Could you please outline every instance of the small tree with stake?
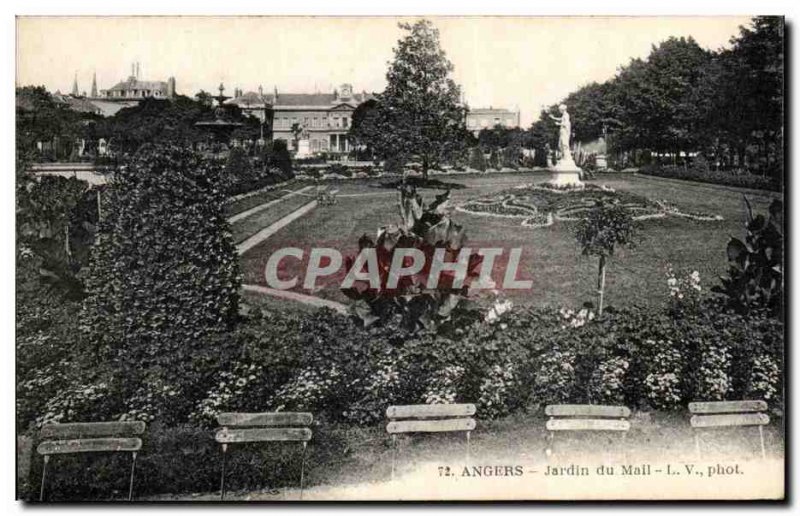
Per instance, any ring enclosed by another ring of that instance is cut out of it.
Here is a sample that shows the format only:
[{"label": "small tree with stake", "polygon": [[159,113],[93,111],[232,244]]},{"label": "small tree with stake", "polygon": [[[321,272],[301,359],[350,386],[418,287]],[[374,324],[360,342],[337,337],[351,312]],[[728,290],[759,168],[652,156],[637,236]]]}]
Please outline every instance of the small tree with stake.
[{"label": "small tree with stake", "polygon": [[578,224],[575,234],[578,242],[581,246],[583,256],[599,256],[598,283],[598,315],[602,315],[604,295],[607,258],[613,255],[616,246],[633,246],[634,225],[632,216],[629,210],[619,203],[599,201]]}]

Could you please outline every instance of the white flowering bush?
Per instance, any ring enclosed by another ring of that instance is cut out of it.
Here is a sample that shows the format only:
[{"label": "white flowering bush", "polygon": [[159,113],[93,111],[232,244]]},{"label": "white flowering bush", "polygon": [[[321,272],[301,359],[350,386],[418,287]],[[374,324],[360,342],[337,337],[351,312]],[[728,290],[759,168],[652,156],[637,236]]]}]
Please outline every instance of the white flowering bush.
[{"label": "white flowering bush", "polygon": [[77,384],[63,390],[46,402],[43,414],[36,419],[35,425],[38,429],[45,424],[73,422],[87,419],[86,413],[91,414],[96,403],[109,395],[109,386],[105,381],[96,383]]},{"label": "white flowering bush", "polygon": [[625,378],[629,368],[630,364],[628,360],[622,357],[611,357],[599,363],[591,376],[589,382],[588,391],[590,400],[594,403],[608,403],[621,404],[625,402]]},{"label": "white flowering bush", "polygon": [[534,377],[533,396],[534,400],[542,404],[551,403],[563,403],[571,400],[576,381],[575,361],[577,355],[573,352],[565,351],[555,348],[542,355]]},{"label": "white flowering bush", "polygon": [[746,390],[748,398],[758,399],[762,399],[769,402],[775,398],[782,379],[780,368],[774,359],[768,355],[761,354],[752,358],[750,373]]},{"label": "white flowering bush", "polygon": [[401,387],[399,367],[390,357],[385,357],[377,363],[377,367],[366,376],[351,378],[346,389],[352,392],[357,392],[361,394],[360,399],[356,402],[344,407],[343,416],[346,420],[360,424],[370,424],[382,419],[386,407],[396,398]]},{"label": "white flowering bush", "polygon": [[157,415],[168,413],[169,407],[182,398],[182,393],[180,387],[166,382],[160,378],[149,378],[134,393],[126,403],[128,410],[119,416],[119,420],[130,421],[140,421],[151,422],[155,420]]},{"label": "white flowering bush", "polygon": [[577,311],[571,309],[563,308],[560,309],[559,313],[563,321],[561,326],[562,330],[568,327],[575,328],[580,328],[595,318],[595,312],[585,307]]},{"label": "white flowering bush", "polygon": [[190,414],[189,419],[196,422],[213,422],[219,413],[232,410],[239,404],[238,400],[245,395],[249,387],[264,374],[263,365],[237,363],[231,371],[224,371],[219,374],[220,381],[208,390],[205,397],[198,402],[195,410]]},{"label": "white flowering bush", "polygon": [[428,384],[422,398],[425,404],[447,404],[456,402],[458,394],[458,385],[466,370],[460,366],[447,366],[436,373]]},{"label": "white flowering bush", "polygon": [[481,415],[490,418],[495,418],[508,414],[510,410],[509,406],[512,401],[509,394],[513,391],[517,381],[515,374],[515,365],[509,361],[503,364],[495,364],[490,368],[480,384],[478,404]]},{"label": "white flowering bush", "polygon": [[695,390],[698,397],[705,400],[724,400],[732,389],[730,370],[732,356],[728,347],[722,344],[710,344],[702,348],[699,365],[697,370]]},{"label": "white flowering bush", "polygon": [[312,412],[331,396],[332,391],[338,386],[343,379],[343,375],[334,363],[330,368],[324,369],[308,368],[304,369],[292,380],[280,388],[274,396],[270,404],[276,411],[287,410],[307,410]]},{"label": "white flowering bush", "polygon": [[680,350],[673,347],[671,341],[652,341],[646,342],[653,348],[661,350],[656,352],[648,365],[649,372],[645,378],[645,394],[649,403],[654,407],[667,409],[677,407],[682,401],[681,382],[681,376],[684,362]]},{"label": "white flowering bush", "polygon": [[671,310],[676,313],[696,308],[702,299],[703,290],[699,273],[696,269],[689,273],[678,274],[669,263],[666,268],[666,280]]}]

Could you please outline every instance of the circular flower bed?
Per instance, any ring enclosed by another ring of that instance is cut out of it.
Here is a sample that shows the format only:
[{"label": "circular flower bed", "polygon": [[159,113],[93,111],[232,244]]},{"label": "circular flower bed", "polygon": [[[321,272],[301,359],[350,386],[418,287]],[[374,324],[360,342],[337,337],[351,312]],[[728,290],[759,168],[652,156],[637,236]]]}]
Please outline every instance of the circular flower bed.
[{"label": "circular flower bed", "polygon": [[701,221],[720,221],[722,216],[696,212],[685,212],[661,199],[653,201],[643,196],[624,191],[617,191],[603,185],[582,185],[578,188],[558,187],[545,183],[538,184],[522,185],[490,196],[466,201],[455,208],[460,211],[485,216],[520,219],[522,226],[535,228],[550,226],[556,221],[577,221],[600,200],[616,200],[632,212],[634,220],[640,221],[675,216]]}]

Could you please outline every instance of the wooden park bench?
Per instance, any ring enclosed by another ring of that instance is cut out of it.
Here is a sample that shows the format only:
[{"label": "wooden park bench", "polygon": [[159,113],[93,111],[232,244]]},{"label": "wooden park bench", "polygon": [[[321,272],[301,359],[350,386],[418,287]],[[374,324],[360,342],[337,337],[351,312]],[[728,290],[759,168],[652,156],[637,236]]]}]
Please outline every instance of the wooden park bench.
[{"label": "wooden park bench", "polygon": [[392,437],[392,451],[391,478],[394,480],[396,460],[396,440],[397,434],[408,433],[457,432],[466,432],[466,459],[469,460],[471,431],[476,428],[476,420],[470,416],[475,416],[476,410],[475,404],[432,404],[430,405],[411,405],[389,406],[386,411],[386,416],[390,420],[386,427],[387,431]]},{"label": "wooden park bench", "polygon": [[764,413],[769,408],[764,400],[744,400],[739,401],[697,402],[689,403],[689,410],[691,414],[690,423],[695,433],[695,451],[699,460],[701,452],[700,445],[700,430],[709,429],[728,427],[758,426],[762,459],[766,457],[763,427],[768,424],[770,420],[768,415]]},{"label": "wooden park bench", "polygon": [[221,490],[220,499],[223,500],[225,495],[225,473],[227,448],[229,444],[263,442],[302,442],[302,451],[300,481],[300,499],[302,499],[304,483],[304,469],[305,455],[308,441],[312,438],[312,431],[308,427],[313,421],[312,413],[288,412],[275,412],[273,413],[222,413],[217,416],[218,423],[222,426],[215,435],[216,442],[220,443],[222,448],[222,455]]},{"label": "wooden park bench", "polygon": [[54,424],[48,424],[43,426],[40,432],[41,443],[37,446],[37,452],[44,457],[40,494],[40,502],[44,499],[45,484],[48,463],[51,455],[104,452],[131,452],[132,458],[129,486],[128,501],[132,499],[137,452],[142,448],[142,440],[137,436],[143,434],[145,429],[145,423],[140,421],[115,422],[93,422]]},{"label": "wooden park bench", "polygon": [[546,428],[549,432],[548,437],[548,446],[545,452],[549,458],[553,453],[555,433],[559,431],[607,431],[620,433],[624,454],[626,454],[625,445],[626,436],[630,426],[628,419],[631,413],[630,409],[624,406],[562,404],[557,405],[549,405],[545,407],[545,414],[550,417],[546,423]]}]

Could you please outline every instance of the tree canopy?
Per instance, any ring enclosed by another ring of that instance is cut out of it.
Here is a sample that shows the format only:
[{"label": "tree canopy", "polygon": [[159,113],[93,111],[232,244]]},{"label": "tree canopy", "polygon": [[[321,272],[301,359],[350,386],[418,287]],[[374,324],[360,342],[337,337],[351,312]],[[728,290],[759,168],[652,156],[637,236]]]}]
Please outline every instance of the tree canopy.
[{"label": "tree canopy", "polygon": [[374,114],[363,118],[350,135],[356,143],[371,148],[382,158],[392,157],[404,160],[417,159],[421,162],[423,174],[426,178],[428,169],[462,149],[467,137],[465,124],[466,108],[460,101],[461,91],[450,77],[453,67],[440,46],[438,29],[428,20],[421,20],[411,24],[401,23],[400,27],[408,33],[399,40],[386,75],[387,83],[386,89],[377,96]]}]

